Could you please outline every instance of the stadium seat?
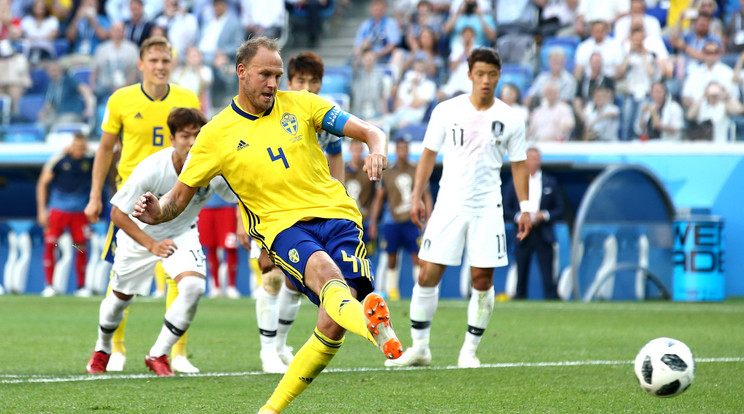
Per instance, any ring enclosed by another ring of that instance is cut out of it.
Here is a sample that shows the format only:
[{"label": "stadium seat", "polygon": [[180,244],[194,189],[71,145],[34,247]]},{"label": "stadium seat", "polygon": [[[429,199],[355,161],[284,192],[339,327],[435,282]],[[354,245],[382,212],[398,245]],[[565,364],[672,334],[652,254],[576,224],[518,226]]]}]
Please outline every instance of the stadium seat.
[{"label": "stadium seat", "polygon": [[409,142],[419,142],[423,141],[426,131],[427,127],[427,123],[422,123],[418,124],[413,124],[400,128],[395,132],[394,139],[396,140],[400,138],[408,136]]},{"label": "stadium seat", "polygon": [[58,58],[68,54],[70,49],[70,45],[69,41],[65,38],[59,38],[54,40],[54,46],[57,59]]},{"label": "stadium seat", "polygon": [[50,81],[45,69],[39,68],[35,68],[30,71],[30,76],[32,81],[32,85],[27,91],[26,89],[26,94],[42,94],[46,93],[47,88]]},{"label": "stadium seat", "polygon": [[45,99],[45,94],[27,94],[20,98],[19,103],[19,112],[20,116],[30,122],[34,122],[38,121],[38,116],[40,111],[44,105]]},{"label": "stadium seat", "polygon": [[532,83],[533,79],[532,70],[526,66],[517,64],[504,64],[502,68],[501,76],[495,92],[498,97],[504,84],[510,83],[516,86],[522,97]]},{"label": "stadium seat", "polygon": [[73,67],[69,69],[69,75],[74,78],[77,82],[82,84],[89,85],[90,77],[92,70],[90,67],[81,66],[79,67]]},{"label": "stadium seat", "polygon": [[0,97],[0,125],[6,125],[10,123],[11,111],[11,107],[12,103],[10,95],[1,94]]},{"label": "stadium seat", "polygon": [[351,68],[347,66],[333,66],[325,68],[325,72],[323,78],[323,84],[319,94],[332,94],[337,93],[350,94],[350,88],[352,76]]},{"label": "stadium seat", "polygon": [[3,141],[9,143],[40,143],[44,141],[44,129],[43,125],[36,123],[31,123],[25,124],[13,124],[2,127],[2,131]]},{"label": "stadium seat", "polygon": [[[336,7],[336,0],[328,0],[327,6],[321,10],[320,15],[320,19],[326,19],[331,17],[334,15]],[[307,10],[303,8],[292,7],[289,13],[291,18],[303,19],[307,17]]]},{"label": "stadium seat", "polygon": [[330,94],[321,93],[320,96],[332,103],[336,105],[341,109],[345,111],[349,111],[350,103],[350,95],[343,93],[328,93]]},{"label": "stadium seat", "polygon": [[574,65],[574,57],[576,49],[581,40],[578,36],[571,36],[567,37],[546,37],[543,41],[540,53],[540,65],[541,71],[549,70],[548,61],[548,54],[550,49],[556,46],[561,47],[564,51],[566,56],[565,67],[568,72],[573,73]]}]

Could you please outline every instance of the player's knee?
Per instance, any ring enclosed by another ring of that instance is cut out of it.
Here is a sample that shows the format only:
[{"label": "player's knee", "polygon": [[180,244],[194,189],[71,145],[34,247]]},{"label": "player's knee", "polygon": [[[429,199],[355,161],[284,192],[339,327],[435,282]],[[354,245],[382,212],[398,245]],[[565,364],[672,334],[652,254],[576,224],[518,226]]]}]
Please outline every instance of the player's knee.
[{"label": "player's knee", "polygon": [[284,275],[282,271],[278,268],[274,267],[273,269],[266,273],[262,273],[263,288],[267,293],[273,296],[277,296],[279,292],[284,279]]},{"label": "player's knee", "polygon": [[195,276],[186,276],[181,279],[178,283],[179,296],[183,295],[185,297],[190,300],[197,300],[205,293],[206,289],[206,280],[203,278]]}]

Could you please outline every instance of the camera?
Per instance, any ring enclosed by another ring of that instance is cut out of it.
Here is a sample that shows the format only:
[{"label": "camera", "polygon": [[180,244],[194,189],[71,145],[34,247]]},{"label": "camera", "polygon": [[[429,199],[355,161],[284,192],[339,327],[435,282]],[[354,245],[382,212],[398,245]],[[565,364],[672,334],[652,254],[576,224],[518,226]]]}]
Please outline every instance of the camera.
[{"label": "camera", "polygon": [[477,3],[473,2],[468,2],[465,4],[465,8],[464,13],[467,15],[471,15],[474,13],[477,6]]}]

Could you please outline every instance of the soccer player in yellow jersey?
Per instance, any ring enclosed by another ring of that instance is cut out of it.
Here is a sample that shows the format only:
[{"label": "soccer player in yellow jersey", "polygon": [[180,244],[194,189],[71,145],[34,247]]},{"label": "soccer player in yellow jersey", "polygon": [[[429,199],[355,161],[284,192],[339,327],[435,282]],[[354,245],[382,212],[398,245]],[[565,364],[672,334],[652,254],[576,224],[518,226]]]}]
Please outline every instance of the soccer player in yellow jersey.
[{"label": "soccer player in yellow jersey", "polygon": [[144,222],[154,224],[171,220],[180,214],[200,187],[205,186],[213,176],[222,175],[239,198],[243,221],[249,234],[268,250],[271,258],[290,279],[295,287],[319,307],[316,327],[313,334],[295,356],[272,396],[261,409],[261,413],[279,413],[300,394],[327,365],[342,345],[346,330],[366,338],[379,347],[388,358],[397,358],[403,350],[392,328],[386,302],[374,291],[374,278],[362,239],[361,213],[341,183],[331,177],[326,160],[318,144],[316,132],[322,129],[365,142],[369,148],[364,167],[370,180],[379,181],[387,162],[387,139],[382,131],[335,107],[327,101],[309,92],[276,91],[284,68],[276,41],[256,36],[238,48],[236,63],[240,91],[230,105],[216,116],[202,129],[190,153],[190,158],[174,187],[160,199],[148,192],[135,205],[134,215]]},{"label": "soccer player in yellow jersey", "polygon": [[[141,47],[138,68],[143,74],[143,82],[118,89],[108,100],[102,126],[103,134],[94,160],[90,198],[84,212],[91,223],[98,222],[102,209],[101,193],[107,173],[111,166],[114,148],[121,134],[121,156],[117,169],[116,185],[118,190],[137,164],[146,157],[171,145],[168,131],[167,118],[173,108],[177,107],[200,108],[199,100],[193,92],[185,88],[169,83],[170,72],[173,65],[171,47],[167,39],[160,37],[147,38]],[[120,325],[114,336],[114,344],[108,370],[119,371],[123,369],[126,351],[124,345],[125,319]],[[171,358],[173,369],[180,372],[199,372],[186,358],[186,334],[173,348]],[[168,277],[168,296],[166,302],[168,308],[178,294],[176,284]],[[109,230],[106,253],[113,253],[114,229],[112,224]],[[158,271],[163,272],[162,267],[158,266]]]}]

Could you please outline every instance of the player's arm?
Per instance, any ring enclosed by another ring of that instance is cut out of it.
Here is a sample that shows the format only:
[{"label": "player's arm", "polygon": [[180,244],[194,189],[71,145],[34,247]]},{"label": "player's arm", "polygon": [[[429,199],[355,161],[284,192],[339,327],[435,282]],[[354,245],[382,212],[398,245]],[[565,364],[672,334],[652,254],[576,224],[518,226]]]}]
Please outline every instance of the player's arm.
[{"label": "player's arm", "polygon": [[348,119],[343,127],[343,135],[366,143],[370,153],[366,156],[363,169],[368,175],[370,181],[378,181],[381,179],[383,170],[387,168],[387,159],[388,141],[386,136],[382,130],[350,114]]},{"label": "player's arm", "polygon": [[376,239],[378,235],[378,221],[384,202],[386,195],[385,188],[380,185],[377,189],[372,203],[370,208],[369,223],[369,237],[372,239]]},{"label": "player's arm", "polygon": [[424,193],[428,186],[429,179],[431,176],[436,160],[437,152],[424,148],[420,157],[416,170],[412,195],[412,204],[410,213],[412,221],[416,226],[422,228],[428,218],[431,211],[424,202]]},{"label": "player's arm", "polygon": [[117,142],[117,136],[107,132],[103,132],[93,163],[91,188],[89,197],[89,201],[84,211],[89,222],[94,223],[98,222],[102,209],[102,204],[101,197],[103,186],[112,163],[114,148]]},{"label": "player's arm", "polygon": [[329,167],[329,171],[332,177],[336,179],[342,183],[345,182],[345,165],[343,157],[343,154],[341,152],[334,154],[327,154],[327,158]]},{"label": "player's arm", "polygon": [[169,239],[165,239],[159,242],[148,235],[126,214],[120,210],[117,206],[113,206],[111,212],[111,219],[113,223],[138,243],[146,248],[153,254],[159,257],[167,258],[174,252],[177,247],[175,243]]},{"label": "player's arm", "polygon": [[515,190],[520,204],[521,213],[519,217],[517,238],[523,240],[529,233],[531,229],[531,219],[525,205],[528,201],[529,197],[529,192],[528,188],[529,182],[529,175],[525,160],[517,162],[512,162],[511,167]]},{"label": "player's arm", "polygon": [[246,251],[250,252],[251,246],[250,238],[247,232],[243,223],[242,216],[240,209],[240,205],[237,205],[235,210],[237,227],[236,225],[236,236],[240,244]]},{"label": "player's arm", "polygon": [[46,208],[48,199],[48,186],[55,176],[51,169],[43,168],[36,186],[37,214],[37,222],[42,228],[46,229],[48,225],[48,213]]},{"label": "player's arm", "polygon": [[156,196],[149,192],[141,196],[135,204],[132,215],[147,224],[158,224],[172,220],[181,214],[193,197],[198,188],[189,186],[178,180],[173,188],[159,200]]}]

